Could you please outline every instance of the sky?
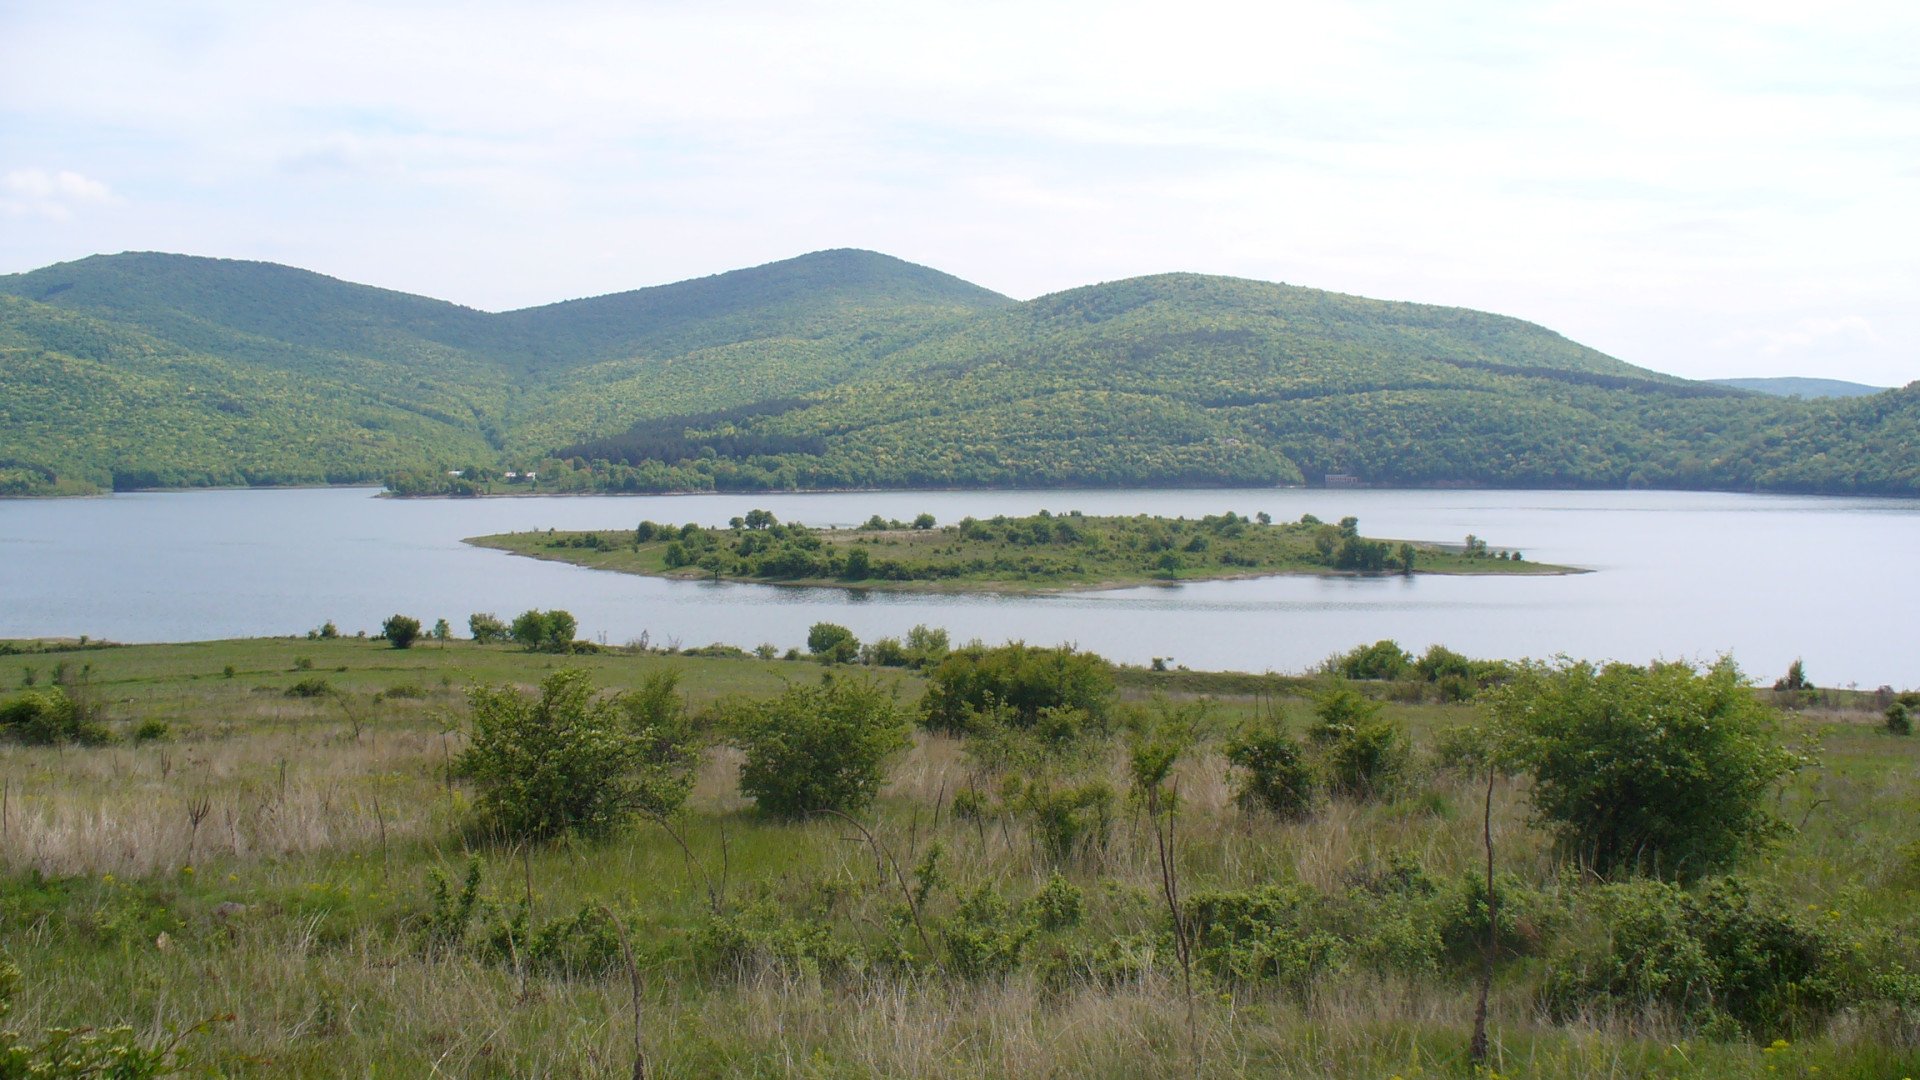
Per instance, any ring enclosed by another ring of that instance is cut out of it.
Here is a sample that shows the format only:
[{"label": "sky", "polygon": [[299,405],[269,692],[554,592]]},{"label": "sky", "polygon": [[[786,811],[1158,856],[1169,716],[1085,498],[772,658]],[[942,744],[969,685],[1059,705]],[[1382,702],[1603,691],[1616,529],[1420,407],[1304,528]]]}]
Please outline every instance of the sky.
[{"label": "sky", "polygon": [[1176,270],[1244,276],[1390,299],[1468,306],[1532,320],[1627,361],[1687,377],[1805,375],[1899,386],[1920,377],[1920,3],[1742,1],[1170,3],[645,2],[75,3],[0,3],[0,274],[123,249],[269,260],[495,311],[664,283],[837,247],[869,248],[935,267],[1020,299],[1095,282]]}]

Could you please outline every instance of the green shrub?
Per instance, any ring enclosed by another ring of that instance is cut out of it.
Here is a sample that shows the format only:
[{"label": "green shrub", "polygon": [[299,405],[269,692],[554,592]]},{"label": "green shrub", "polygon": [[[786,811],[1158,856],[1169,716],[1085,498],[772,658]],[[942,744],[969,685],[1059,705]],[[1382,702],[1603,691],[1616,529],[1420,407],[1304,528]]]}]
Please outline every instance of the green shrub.
[{"label": "green shrub", "polygon": [[557,609],[545,612],[532,608],[515,618],[508,632],[511,639],[529,650],[555,652],[567,652],[572,650],[578,622],[568,611]]},{"label": "green shrub", "polygon": [[1072,784],[1035,780],[1021,786],[1012,802],[1020,814],[1026,819],[1043,854],[1055,862],[1067,861],[1087,848],[1103,845],[1109,838],[1116,796],[1112,786],[1101,779]]},{"label": "green shrub", "polygon": [[418,638],[422,628],[421,620],[396,613],[383,622],[380,636],[396,649],[408,649]]},{"label": "green shrub", "polygon": [[16,741],[32,744],[52,744],[72,742],[94,744],[110,741],[110,734],[85,703],[57,685],[41,689],[29,690],[0,702],[0,733]]},{"label": "green shrub", "polygon": [[678,809],[690,789],[692,771],[697,762],[670,675],[661,676],[630,698],[597,696],[586,671],[565,669],[546,677],[536,698],[508,686],[475,688],[471,693],[472,738],[458,765],[478,788],[477,805],[483,824],[515,839],[543,839],[563,834],[604,835],[638,812],[661,817]]},{"label": "green shrub", "polygon": [[815,624],[810,628],[807,639],[808,651],[822,663],[850,663],[858,659],[860,651],[860,642],[850,629],[837,624],[823,622]]},{"label": "green shrub", "polygon": [[316,676],[297,681],[285,690],[285,696],[289,697],[312,698],[327,696],[332,692],[330,684],[324,679]]},{"label": "green shrub", "polygon": [[1896,701],[1887,707],[1885,714],[1885,727],[1889,733],[1903,736],[1912,734],[1911,710],[1904,702]]},{"label": "green shrub", "polygon": [[1024,949],[1039,930],[1037,923],[1018,912],[989,885],[983,884],[963,899],[940,931],[949,970],[962,978],[983,978],[1003,976],[1018,967]]},{"label": "green shrub", "polygon": [[1316,696],[1314,710],[1317,722],[1310,730],[1309,735],[1313,742],[1323,744],[1332,742],[1348,731],[1377,720],[1383,705],[1368,698],[1345,680],[1337,680],[1326,690]]},{"label": "green shrub", "polygon": [[1084,891],[1056,871],[1051,873],[1045,885],[1028,900],[1025,910],[1039,928],[1046,931],[1056,931],[1070,928],[1080,924],[1084,910]]},{"label": "green shrub", "polygon": [[1414,669],[1414,659],[1393,640],[1382,640],[1370,645],[1357,647],[1330,660],[1326,666],[1329,671],[1344,678],[1358,680],[1396,680],[1406,678]]},{"label": "green shrub", "polygon": [[868,679],[824,677],[818,685],[792,687],[777,697],[740,706],[734,732],[744,756],[740,769],[740,788],[764,812],[780,818],[797,819],[825,809],[851,813],[865,809],[877,795],[883,781],[886,760],[909,745],[908,722],[891,694]]},{"label": "green shrub", "polygon": [[1785,828],[1769,807],[1771,793],[1805,761],[1785,746],[1777,712],[1759,703],[1729,659],[1702,672],[1685,663],[1659,663],[1646,668],[1617,664],[1598,669],[1585,662],[1526,666],[1493,699],[1504,754],[1532,775],[1528,796],[1537,818],[1554,830],[1563,849],[1601,875],[1636,870],[1680,877],[1698,875],[1732,863]]},{"label": "green shrub", "polygon": [[908,631],[905,645],[911,668],[920,669],[939,664],[950,652],[949,636],[944,629],[930,628],[923,624],[918,624]]},{"label": "green shrub", "polygon": [[752,904],[737,912],[713,915],[700,925],[693,938],[693,956],[702,967],[728,974],[745,975],[760,969],[770,969],[791,975],[808,976],[832,975],[859,967],[864,959],[858,948],[833,938],[825,919],[796,919],[769,904]]},{"label": "green shrub", "polygon": [[134,742],[143,742],[166,741],[171,738],[171,730],[169,725],[164,721],[154,718],[148,718],[140,723],[136,728],[133,734]]},{"label": "green shrub", "polygon": [[1723,1016],[1758,1037],[1806,1030],[1860,996],[1860,988],[1850,985],[1845,943],[1830,926],[1795,913],[1778,898],[1735,878],[1722,878],[1694,895],[1666,882],[1644,881],[1603,886],[1594,906],[1598,922],[1584,943],[1569,947],[1549,965],[1548,1001],[1561,1016],[1581,1010],[1659,1007],[1704,1024]]},{"label": "green shrub", "polygon": [[1328,784],[1333,791],[1351,798],[1368,799],[1389,793],[1404,779],[1410,760],[1409,746],[1398,724],[1388,719],[1374,719],[1341,730],[1328,747],[1326,761]]},{"label": "green shrub", "polygon": [[1283,818],[1301,818],[1312,812],[1319,784],[1313,768],[1294,739],[1288,734],[1279,718],[1275,717],[1269,722],[1250,727],[1231,738],[1225,745],[1225,758],[1239,773],[1235,786],[1242,806],[1263,810]]},{"label": "green shrub", "polygon": [[910,657],[903,642],[899,638],[885,637],[874,642],[862,650],[862,661],[870,665],[890,667],[909,667]]},{"label": "green shrub", "polygon": [[1484,726],[1476,724],[1458,724],[1444,727],[1434,733],[1432,748],[1434,762],[1439,768],[1455,772],[1467,777],[1482,776],[1492,761],[1495,749],[1492,733]]},{"label": "green shrub", "polygon": [[1069,646],[1042,648],[1014,643],[993,648],[975,645],[951,653],[930,670],[928,687],[921,704],[922,722],[928,729],[961,735],[977,727],[981,717],[1002,711],[1011,725],[1031,729],[1047,710],[1073,710],[1097,725],[1106,723],[1114,685],[1111,664],[1094,654],[1077,652]]},{"label": "green shrub", "polygon": [[1301,887],[1262,886],[1248,891],[1198,891],[1189,897],[1184,908],[1195,939],[1195,954],[1201,965],[1223,980],[1239,983],[1271,983],[1298,992],[1308,992],[1320,979],[1344,966],[1347,948],[1338,937],[1321,927],[1320,897]]},{"label": "green shrub", "polygon": [[510,631],[506,624],[490,613],[475,613],[470,615],[468,623],[471,637],[476,644],[488,644],[509,639]]}]

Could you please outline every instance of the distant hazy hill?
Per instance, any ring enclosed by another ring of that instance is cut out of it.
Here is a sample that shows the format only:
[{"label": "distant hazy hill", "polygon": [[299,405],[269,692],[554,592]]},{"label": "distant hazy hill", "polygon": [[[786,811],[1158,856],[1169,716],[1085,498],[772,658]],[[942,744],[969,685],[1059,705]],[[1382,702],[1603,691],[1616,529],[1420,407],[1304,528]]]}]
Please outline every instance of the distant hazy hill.
[{"label": "distant hazy hill", "polygon": [[1812,399],[1819,398],[1846,398],[1867,396],[1884,392],[1888,388],[1830,379],[1799,377],[1757,377],[1709,380],[1715,383],[1749,391],[1776,396]]},{"label": "distant hazy hill", "polygon": [[1475,311],[1367,299],[1278,284],[1189,274],[1158,275],[1076,289],[1020,303],[928,268],[869,252],[838,250],[677,284],[496,314],[261,263],[142,253],[90,258],[0,279],[0,491],[389,479],[401,491],[449,490],[449,468],[536,468],[544,490],[650,490],[835,486],[1317,483],[1330,474],[1376,484],[1632,486],[1917,493],[1915,389],[1845,402],[1766,397],[1635,368],[1530,323]]}]

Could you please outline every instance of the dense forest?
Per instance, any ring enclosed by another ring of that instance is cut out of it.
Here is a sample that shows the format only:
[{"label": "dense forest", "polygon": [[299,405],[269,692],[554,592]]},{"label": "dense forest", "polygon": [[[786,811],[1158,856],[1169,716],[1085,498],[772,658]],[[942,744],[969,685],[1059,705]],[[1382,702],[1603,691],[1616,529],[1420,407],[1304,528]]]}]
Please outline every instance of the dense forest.
[{"label": "dense forest", "polygon": [[1280,284],[1178,273],[1100,284],[1019,303],[948,275],[875,253],[839,250],[667,286],[495,314],[276,265],[147,253],[101,256],[0,278],[0,495],[202,485],[383,482],[399,494],[912,487],[1324,484],[1685,488],[1911,495],[1920,492],[1920,387],[1850,398],[1791,398],[1678,379],[1635,367],[1519,320],[1469,310],[1371,300]]}]

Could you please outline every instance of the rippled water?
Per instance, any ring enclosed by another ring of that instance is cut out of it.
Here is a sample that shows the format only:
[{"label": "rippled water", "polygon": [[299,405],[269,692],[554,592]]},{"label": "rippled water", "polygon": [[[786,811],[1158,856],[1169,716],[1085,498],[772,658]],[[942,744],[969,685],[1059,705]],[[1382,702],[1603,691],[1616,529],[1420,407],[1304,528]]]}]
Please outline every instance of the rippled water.
[{"label": "rippled water", "polygon": [[[1166,657],[1195,668],[1296,671],[1355,644],[1390,636],[1416,651],[1436,641],[1476,656],[1710,657],[1730,650],[1747,670],[1768,680],[1801,656],[1816,683],[1919,685],[1920,501],[1651,492],[1506,492],[1285,490],[964,492],[390,500],[361,489],[126,494],[95,499],[0,501],[0,636],[88,635],[130,642],[300,633],[327,620],[370,631],[396,611],[463,626],[469,612],[564,607],[579,617],[582,634],[620,644],[647,634],[653,642],[799,645],[814,621],[843,622],[864,638],[904,632],[918,622],[947,628],[956,639],[1070,641],[1123,661]],[[927,595],[683,582],[602,573],[466,547],[464,536],[531,528],[629,528],[640,519],[719,525],[755,506],[807,524],[853,526],[874,514],[905,519],[929,510],[941,521],[1048,510],[1175,515],[1267,511],[1280,520],[1357,515],[1366,535],[1456,542],[1470,532],[1538,561],[1577,565],[1597,572],[1556,578],[1274,578],[1035,597]]]}]

